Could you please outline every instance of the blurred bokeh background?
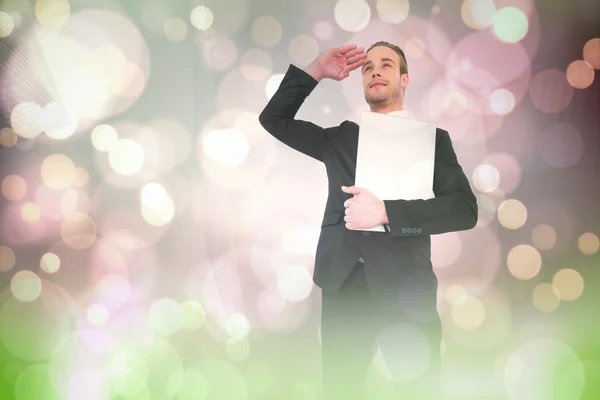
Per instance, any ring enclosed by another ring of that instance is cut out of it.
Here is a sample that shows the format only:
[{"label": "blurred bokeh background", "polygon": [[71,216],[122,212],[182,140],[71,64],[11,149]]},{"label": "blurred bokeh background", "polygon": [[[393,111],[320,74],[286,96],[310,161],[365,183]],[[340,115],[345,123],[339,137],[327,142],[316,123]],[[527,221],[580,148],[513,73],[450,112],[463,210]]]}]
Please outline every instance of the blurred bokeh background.
[{"label": "blurred bokeh background", "polygon": [[[411,78],[405,106],[417,116],[449,131],[459,159],[478,197],[480,214],[476,229],[432,237],[433,266],[440,281],[439,309],[445,329],[443,345],[447,393],[451,399],[564,400],[600,399],[600,164],[600,8],[595,0],[414,0],[190,0],[2,0],[0,4],[0,400],[276,399],[315,400],[319,395],[319,346],[320,290],[312,284],[313,259],[327,193],[325,166],[278,143],[258,124],[258,115],[278,86],[290,63],[303,68],[323,50],[353,42],[365,48],[382,39],[404,48]],[[357,122],[367,108],[357,72],[343,82],[322,81],[296,116],[327,127],[349,119]],[[387,366],[378,359],[369,372],[370,386],[385,389]]]}]

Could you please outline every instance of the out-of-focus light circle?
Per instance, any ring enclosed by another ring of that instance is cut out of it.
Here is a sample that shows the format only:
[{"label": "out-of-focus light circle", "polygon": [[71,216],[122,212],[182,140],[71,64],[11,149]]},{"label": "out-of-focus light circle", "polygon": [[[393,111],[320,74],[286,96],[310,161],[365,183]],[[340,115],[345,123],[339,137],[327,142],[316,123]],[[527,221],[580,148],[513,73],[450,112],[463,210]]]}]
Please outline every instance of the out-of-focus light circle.
[{"label": "out-of-focus light circle", "polygon": [[42,108],[35,103],[29,101],[20,103],[14,107],[11,113],[11,125],[14,131],[20,136],[24,138],[31,139],[41,134],[42,130],[40,123],[42,119]]},{"label": "out-of-focus light circle", "polygon": [[248,319],[244,314],[238,313],[233,313],[226,319],[225,324],[225,328],[231,339],[237,340],[241,340],[246,338],[250,331],[250,323]]},{"label": "out-of-focus light circle", "polygon": [[58,28],[64,25],[69,20],[70,12],[70,5],[68,0],[37,0],[35,7],[36,16],[40,23],[50,28]]},{"label": "out-of-focus light circle", "polygon": [[469,296],[467,290],[461,285],[454,284],[448,287],[444,292],[444,297],[446,301],[450,304],[455,304],[460,302],[464,302]]},{"label": "out-of-focus light circle", "polygon": [[[373,355],[373,366],[387,381],[394,382],[411,382],[422,376],[430,364],[432,352],[431,344],[423,331],[417,327],[407,324],[398,324],[384,328],[377,336],[372,347]],[[365,398],[379,398],[379,396],[373,396],[369,395]]]},{"label": "out-of-focus light circle", "polygon": [[283,33],[283,29],[281,24],[278,20],[271,16],[263,16],[256,19],[252,24],[251,33],[252,37],[256,44],[266,47],[272,47],[276,45],[281,41]]},{"label": "out-of-focus light circle", "polygon": [[405,44],[404,49],[405,54],[408,58],[417,59],[423,56],[426,52],[426,47],[424,43],[420,39],[416,38],[409,38]]},{"label": "out-of-focus light circle", "polygon": [[283,74],[275,74],[268,79],[266,84],[265,91],[266,94],[268,99],[270,100],[276,92],[280,86],[282,82],[285,75]]},{"label": "out-of-focus light circle", "polygon": [[334,17],[339,27],[348,32],[357,32],[363,30],[369,23],[371,16],[371,11],[367,2],[363,0],[338,0],[334,9]]},{"label": "out-of-focus light circle", "polygon": [[226,344],[226,353],[229,358],[234,361],[239,362],[246,360],[250,354],[250,346],[248,340],[240,340],[230,339]]},{"label": "out-of-focus light circle", "polygon": [[212,36],[206,41],[206,45],[204,47],[210,68],[220,70],[228,70],[235,64],[238,56],[238,49],[236,43],[227,37],[221,36]]},{"label": "out-of-focus light circle", "polygon": [[151,182],[144,186],[141,191],[141,212],[142,216],[146,222],[153,226],[163,226],[169,223],[173,218],[175,214],[175,206],[174,202],[162,185],[156,182]]},{"label": "out-of-focus light circle", "polygon": [[177,400],[204,400],[208,399],[209,388],[210,386],[202,372],[193,368],[187,368],[183,374],[182,381],[177,394]]},{"label": "out-of-focus light circle", "polygon": [[242,55],[241,60],[242,64],[240,68],[243,75],[248,80],[256,82],[262,82],[268,79],[272,75],[273,61],[269,53],[261,49],[251,49]]},{"label": "out-of-focus light circle", "polygon": [[489,27],[493,22],[496,9],[493,0],[464,0],[461,7],[461,15],[465,24],[471,28],[476,29],[483,29]]},{"label": "out-of-focus light circle", "polygon": [[568,83],[575,88],[580,89],[584,89],[588,87],[593,83],[594,77],[594,70],[592,66],[587,62],[583,60],[576,60],[571,63],[567,68],[566,74]]},{"label": "out-of-focus light circle", "polygon": [[63,140],[69,138],[76,132],[78,124],[78,118],[72,107],[56,102],[51,102],[43,108],[41,118],[41,127],[48,137],[58,140]]},{"label": "out-of-focus light circle", "polygon": [[475,168],[473,172],[472,180],[475,187],[479,191],[484,193],[488,193],[492,192],[497,189],[500,182],[500,175],[498,171],[494,166],[487,164],[482,164]]},{"label": "out-of-focus light circle", "polygon": [[21,211],[21,215],[24,221],[33,223],[39,220],[41,215],[41,210],[39,205],[31,202],[27,202],[22,206]]},{"label": "out-of-focus light circle", "polygon": [[0,272],[6,272],[11,270],[14,266],[16,262],[16,257],[12,249],[6,246],[0,246]]},{"label": "out-of-focus light circle", "polygon": [[42,283],[38,275],[31,271],[26,270],[17,272],[12,278],[11,283],[11,292],[16,299],[22,302],[32,302],[40,296],[42,288]]},{"label": "out-of-focus light circle", "polygon": [[496,12],[493,18],[493,30],[496,36],[501,40],[508,43],[516,43],[523,39],[527,33],[529,23],[526,15],[519,8],[511,7],[505,7]]},{"label": "out-of-focus light circle", "polygon": [[510,229],[518,229],[522,227],[525,223],[527,219],[527,209],[523,203],[515,199],[508,199],[502,202],[498,208],[498,220],[505,228]]},{"label": "out-of-focus light circle", "polygon": [[556,113],[565,109],[571,102],[574,90],[567,80],[564,72],[556,69],[547,69],[539,72],[534,76],[529,85],[529,95],[535,107],[541,111],[548,113]]},{"label": "out-of-focus light circle", "polygon": [[248,155],[249,149],[249,142],[245,135],[237,130],[233,129],[227,129],[223,130],[215,131],[210,132],[204,136],[202,146],[204,154],[213,161],[226,166],[236,166],[242,164]]},{"label": "out-of-focus light circle", "polygon": [[600,69],[600,38],[594,38],[587,41],[583,48],[583,59],[588,63],[595,69]]},{"label": "out-of-focus light circle", "polygon": [[580,297],[584,289],[584,280],[580,273],[573,269],[566,268],[557,272],[554,276],[552,282],[558,293],[559,299],[567,301],[573,301]]},{"label": "out-of-focus light circle", "polygon": [[200,328],[203,324],[205,320],[206,316],[206,312],[204,308],[201,304],[196,301],[190,300],[184,302],[181,306],[183,314],[182,328],[190,330],[194,330]]},{"label": "out-of-focus light circle", "polygon": [[166,37],[170,40],[174,42],[178,42],[184,40],[188,32],[188,28],[186,23],[182,19],[178,18],[170,18],[165,21],[164,30]]},{"label": "out-of-focus light circle", "polygon": [[81,250],[90,246],[95,242],[96,238],[97,229],[95,221],[88,215],[84,213],[75,212],[61,222],[61,235],[63,242],[73,249]]},{"label": "out-of-focus light circle", "polygon": [[145,159],[145,154],[143,149],[139,143],[132,139],[126,138],[122,139],[119,139],[116,146],[108,152],[108,158],[109,164],[114,171],[125,176],[133,175],[141,171],[144,165]]},{"label": "out-of-focus light circle", "polygon": [[158,333],[166,336],[171,335],[176,332],[182,327],[183,319],[183,311],[179,303],[172,299],[165,298],[167,299],[161,299],[154,302],[149,311],[149,318],[150,326]]},{"label": "out-of-focus light circle", "polygon": [[312,277],[306,269],[298,266],[289,266],[280,271],[277,278],[277,286],[279,294],[285,299],[289,301],[296,302],[302,301],[308,297],[312,291],[313,285]]},{"label": "out-of-focus light circle", "polygon": [[214,14],[210,8],[202,6],[200,6],[195,8],[191,11],[190,18],[191,23],[196,29],[201,30],[205,30],[211,27],[214,21]]},{"label": "out-of-focus light circle", "polygon": [[60,267],[60,258],[56,254],[52,253],[45,253],[40,260],[40,266],[42,270],[46,272],[51,274],[57,272]]},{"label": "out-of-focus light circle", "polygon": [[82,188],[86,186],[89,182],[90,177],[88,171],[84,168],[80,167],[76,167],[76,175],[74,183],[73,181],[73,186],[80,188]]},{"label": "out-of-focus light circle", "polygon": [[47,157],[43,162],[41,166],[41,175],[45,185],[51,188],[60,190],[71,187],[76,177],[75,165],[71,159],[65,155],[61,154],[55,154]]},{"label": "out-of-focus light circle", "polygon": [[488,155],[483,159],[482,164],[486,164],[491,165],[498,170],[501,178],[498,188],[501,192],[501,196],[503,197],[507,194],[513,191],[519,186],[522,174],[522,169],[514,155],[507,153],[493,153]]},{"label": "out-of-focus light circle", "polygon": [[[432,245],[431,260],[433,267],[437,270],[452,266],[457,261],[461,254],[462,250],[462,242],[460,236],[454,232],[451,232],[445,235],[434,235],[431,240]],[[316,242],[312,249],[317,247]]]},{"label": "out-of-focus light circle", "polygon": [[108,320],[110,315],[108,309],[104,305],[100,304],[92,304],[89,308],[88,306],[87,315],[88,321],[93,325],[97,326],[101,326],[105,324]]},{"label": "out-of-focus light circle", "polygon": [[584,141],[582,135],[574,126],[564,123],[556,123],[551,125],[540,135],[538,140],[539,148],[542,157],[547,164],[554,167],[563,168],[569,167],[575,165],[581,158],[584,152]]},{"label": "out-of-focus light circle", "polygon": [[405,20],[409,13],[409,4],[408,0],[377,0],[376,9],[381,20],[387,23],[392,24],[397,24]]},{"label": "out-of-focus light circle", "polygon": [[298,35],[291,40],[289,46],[289,53],[292,61],[300,66],[305,66],[309,64],[318,56],[319,52],[319,48],[317,43],[311,36],[305,35]]},{"label": "out-of-focus light circle", "polygon": [[541,311],[548,312],[552,311],[558,307],[560,303],[560,299],[557,295],[556,289],[554,285],[550,283],[542,283],[537,285],[534,289],[532,293],[532,300],[535,307]]},{"label": "out-of-focus light circle", "polygon": [[532,231],[532,241],[535,247],[541,250],[549,250],[555,246],[557,240],[557,236],[555,230],[551,226],[547,225],[539,225]]},{"label": "out-of-focus light circle", "polygon": [[600,248],[600,239],[595,234],[590,232],[583,233],[578,239],[578,247],[580,251],[584,254],[588,255],[592,255],[596,253]]},{"label": "out-of-focus light circle", "polygon": [[161,2],[144,2],[143,8],[141,14],[141,19],[144,26],[149,29],[156,32],[162,31],[164,27],[164,21],[171,16],[171,12],[167,3]]},{"label": "out-of-focus light circle", "polygon": [[444,111],[449,115],[454,116],[458,116],[462,114],[467,108],[467,100],[463,94],[457,91],[449,91],[445,96],[442,103]]},{"label": "out-of-focus light circle", "polygon": [[515,97],[509,90],[501,88],[496,90],[490,94],[489,99],[489,106],[493,112],[499,115],[505,115],[509,113],[514,109],[515,105]]},{"label": "out-of-focus light circle", "polygon": [[467,298],[457,301],[453,303],[451,313],[454,324],[458,327],[464,330],[472,330],[476,329],[483,324],[486,316],[486,311],[482,302],[476,298],[468,295]]},{"label": "out-of-focus light circle", "polygon": [[118,133],[115,128],[110,125],[106,124],[102,124],[97,126],[92,130],[91,135],[91,140],[93,145],[95,149],[99,151],[106,152],[113,150],[117,147],[119,138]]},{"label": "out-of-focus light circle", "polygon": [[514,353],[514,357],[518,360],[517,367],[520,373],[510,379],[504,379],[506,399],[511,400],[553,399],[570,400],[581,400],[586,380],[584,366],[576,352],[568,345],[555,339],[547,337],[534,338],[518,347]]},{"label": "out-of-focus light circle", "polygon": [[22,369],[14,384],[14,397],[6,397],[16,400],[60,400],[64,399],[57,390],[55,370],[48,365],[42,364],[34,364]]},{"label": "out-of-focus light circle", "polygon": [[2,181],[0,185],[0,190],[5,198],[10,201],[16,202],[22,200],[26,196],[27,192],[27,183],[21,176],[17,175],[7,175]]},{"label": "out-of-focus light circle", "polygon": [[541,268],[542,262],[540,253],[533,247],[529,245],[516,245],[509,253],[507,257],[507,263],[510,273],[515,277],[522,280],[528,280],[537,276]]},{"label": "out-of-focus light circle", "polygon": [[14,28],[14,23],[13,19],[10,15],[10,14],[4,12],[0,12],[0,38],[4,38],[10,35],[12,32]]},{"label": "out-of-focus light circle", "polygon": [[12,128],[5,127],[5,128],[0,129],[0,146],[7,147],[12,147],[16,145],[18,141],[18,136]]},{"label": "out-of-focus light circle", "polygon": [[331,39],[335,33],[335,29],[331,22],[324,20],[315,23],[312,30],[314,36],[318,39],[322,41],[327,41]]}]

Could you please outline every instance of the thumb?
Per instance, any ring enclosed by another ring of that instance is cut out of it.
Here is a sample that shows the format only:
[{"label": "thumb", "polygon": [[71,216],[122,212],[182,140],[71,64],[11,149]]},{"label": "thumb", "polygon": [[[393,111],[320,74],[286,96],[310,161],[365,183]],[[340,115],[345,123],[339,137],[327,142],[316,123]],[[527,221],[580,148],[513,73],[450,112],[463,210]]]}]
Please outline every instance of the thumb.
[{"label": "thumb", "polygon": [[361,192],[361,189],[355,186],[347,187],[346,186],[342,186],[342,191],[344,191],[346,193],[357,195]]}]

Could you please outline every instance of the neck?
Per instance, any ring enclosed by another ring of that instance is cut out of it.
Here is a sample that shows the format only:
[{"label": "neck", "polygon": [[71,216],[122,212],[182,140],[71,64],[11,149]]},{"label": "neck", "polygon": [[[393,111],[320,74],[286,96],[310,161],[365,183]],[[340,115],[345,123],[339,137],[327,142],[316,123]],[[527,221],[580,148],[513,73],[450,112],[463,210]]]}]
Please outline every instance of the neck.
[{"label": "neck", "polygon": [[373,112],[385,114],[389,113],[393,111],[403,111],[403,104],[401,103],[399,104],[388,104],[390,105],[382,104],[371,104],[370,107],[371,112]]}]

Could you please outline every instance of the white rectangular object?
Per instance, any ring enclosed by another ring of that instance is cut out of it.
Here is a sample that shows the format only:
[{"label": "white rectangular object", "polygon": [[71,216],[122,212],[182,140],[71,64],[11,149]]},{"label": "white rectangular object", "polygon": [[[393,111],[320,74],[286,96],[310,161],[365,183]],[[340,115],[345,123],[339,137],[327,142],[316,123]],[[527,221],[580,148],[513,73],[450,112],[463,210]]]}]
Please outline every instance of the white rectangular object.
[{"label": "white rectangular object", "polygon": [[[365,188],[370,191],[381,200],[393,200],[402,199],[406,200],[423,199],[433,198],[433,184],[436,136],[436,125],[404,117],[371,112],[363,112],[359,132],[355,186]],[[380,225],[373,228],[361,230],[385,232],[384,226]]]}]

